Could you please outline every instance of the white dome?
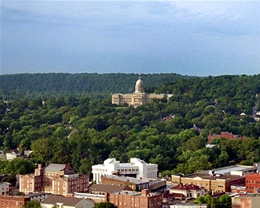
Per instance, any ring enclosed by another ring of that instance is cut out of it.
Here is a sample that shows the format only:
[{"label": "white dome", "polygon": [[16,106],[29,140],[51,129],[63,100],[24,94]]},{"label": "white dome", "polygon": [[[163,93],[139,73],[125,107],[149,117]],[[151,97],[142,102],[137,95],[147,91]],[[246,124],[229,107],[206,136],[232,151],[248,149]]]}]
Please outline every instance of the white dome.
[{"label": "white dome", "polygon": [[139,78],[136,82],[135,89],[135,93],[139,93],[137,92],[141,93],[144,93],[144,87],[143,80],[142,82],[140,75]]}]

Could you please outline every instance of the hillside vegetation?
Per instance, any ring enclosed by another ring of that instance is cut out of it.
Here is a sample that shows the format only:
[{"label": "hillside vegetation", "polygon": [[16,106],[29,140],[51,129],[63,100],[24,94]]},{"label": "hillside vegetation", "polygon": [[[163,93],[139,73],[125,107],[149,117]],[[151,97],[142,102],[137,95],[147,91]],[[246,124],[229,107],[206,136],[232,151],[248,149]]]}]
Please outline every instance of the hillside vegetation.
[{"label": "hillside vegetation", "polygon": [[[24,74],[2,75],[0,77],[0,89],[3,94],[13,97],[21,96],[44,95],[42,94],[51,95],[55,94],[66,95],[71,94],[75,95],[90,94],[100,94],[123,93],[132,93],[134,90],[135,83],[138,78],[139,74],[123,74],[119,73],[113,74],[90,74],[86,73],[78,74],[52,73],[46,74]],[[142,79],[145,83],[146,89],[148,91],[153,91],[153,87],[156,87],[164,83],[173,82],[180,78],[189,78],[187,77],[172,73],[170,74],[141,74]]]},{"label": "hillside vegetation", "polygon": [[[32,164],[39,162],[71,163],[75,170],[84,173],[91,173],[91,165],[101,163],[110,156],[122,161],[127,161],[132,157],[139,157],[147,162],[158,163],[161,175],[169,175],[173,173],[190,173],[202,170],[240,163],[250,165],[254,162],[258,162],[260,158],[260,121],[255,121],[252,111],[254,107],[258,108],[260,87],[260,75],[248,76],[226,76],[182,79],[160,85],[155,91],[159,93],[169,93],[174,94],[169,101],[163,100],[155,100],[150,104],[141,105],[136,108],[112,105],[110,94],[102,99],[90,97],[86,95],[64,95],[28,97],[18,98],[8,102],[0,101],[0,145],[4,151],[19,147],[20,150],[33,149],[31,160]],[[216,145],[211,149],[205,148],[208,133],[219,133],[223,131],[230,132],[234,134],[239,134],[247,139],[231,141],[223,139],[213,141]],[[0,172],[17,171],[10,162],[0,162]],[[133,75],[133,84],[136,80],[136,75]]]}]

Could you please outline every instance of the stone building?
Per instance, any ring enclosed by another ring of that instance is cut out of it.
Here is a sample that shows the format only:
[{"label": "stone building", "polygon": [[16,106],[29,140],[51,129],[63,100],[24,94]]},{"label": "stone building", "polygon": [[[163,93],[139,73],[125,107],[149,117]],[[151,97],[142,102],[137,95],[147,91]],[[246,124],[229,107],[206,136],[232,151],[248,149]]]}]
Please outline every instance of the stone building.
[{"label": "stone building", "polygon": [[127,94],[117,93],[112,95],[112,104],[122,105],[123,103],[127,104],[131,106],[136,106],[141,105],[147,103],[151,103],[153,99],[168,99],[173,95],[169,94],[164,94],[146,93],[144,90],[144,84],[139,75],[139,79],[136,81],[135,90],[132,94]]}]

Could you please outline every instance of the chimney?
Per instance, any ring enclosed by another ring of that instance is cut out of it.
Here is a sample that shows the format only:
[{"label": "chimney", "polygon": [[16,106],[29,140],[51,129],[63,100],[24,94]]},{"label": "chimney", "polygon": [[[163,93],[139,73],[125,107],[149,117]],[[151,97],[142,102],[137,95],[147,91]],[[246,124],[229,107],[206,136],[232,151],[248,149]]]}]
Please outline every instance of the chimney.
[{"label": "chimney", "polygon": [[40,170],[42,168],[42,164],[38,164],[38,169]]},{"label": "chimney", "polygon": [[144,196],[148,196],[150,192],[149,189],[144,189],[141,191],[141,195]]}]

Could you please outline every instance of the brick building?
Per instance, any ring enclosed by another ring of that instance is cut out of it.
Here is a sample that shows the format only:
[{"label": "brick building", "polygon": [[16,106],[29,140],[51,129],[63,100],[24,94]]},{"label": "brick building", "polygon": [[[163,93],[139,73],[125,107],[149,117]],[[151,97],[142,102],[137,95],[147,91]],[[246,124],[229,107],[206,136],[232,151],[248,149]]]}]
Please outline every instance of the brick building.
[{"label": "brick building", "polygon": [[109,201],[119,208],[162,208],[162,194],[160,194],[150,193],[150,191],[146,189],[145,191],[145,189],[140,192],[122,191],[123,192],[110,193],[108,196],[108,201]]},{"label": "brick building", "polygon": [[222,132],[219,134],[212,134],[208,135],[208,143],[211,143],[213,139],[216,139],[225,138],[229,140],[240,140],[238,139],[243,140],[244,138],[240,135],[235,135],[231,133],[227,132]]},{"label": "brick building", "polygon": [[89,178],[87,175],[79,174],[75,173],[72,167],[68,164],[47,164],[44,168],[39,164],[35,170],[34,174],[19,175],[19,191],[27,194],[30,192],[41,192],[46,193],[57,194],[66,196],[68,193],[84,191],[89,184]]},{"label": "brick building", "polygon": [[20,208],[26,204],[26,203],[30,201],[30,197],[28,196],[15,196],[8,195],[4,196],[0,196],[0,207],[3,208],[9,208],[7,207],[14,208]]},{"label": "brick building", "polygon": [[245,181],[246,187],[246,191],[249,193],[260,193],[260,174],[258,173],[255,173],[251,174],[247,174],[246,177]]}]

